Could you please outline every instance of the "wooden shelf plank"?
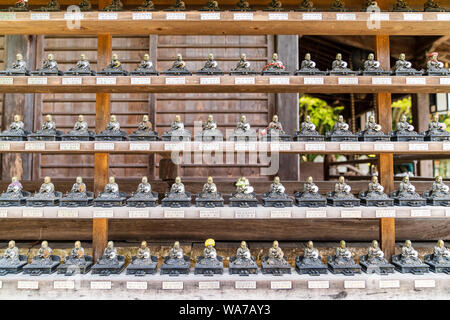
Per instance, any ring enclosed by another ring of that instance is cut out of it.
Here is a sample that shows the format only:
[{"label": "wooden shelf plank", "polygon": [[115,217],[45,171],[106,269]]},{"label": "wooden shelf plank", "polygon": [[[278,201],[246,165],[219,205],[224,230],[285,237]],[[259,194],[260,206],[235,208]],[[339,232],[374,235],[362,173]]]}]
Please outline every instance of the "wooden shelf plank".
[{"label": "wooden shelf plank", "polygon": [[35,12],[0,13],[0,28],[3,34],[76,34],[93,35],[106,33],[119,35],[124,34],[164,34],[168,35],[183,34],[244,34],[291,34],[314,35],[379,35],[449,35],[449,13],[422,12],[413,13],[389,12],[382,12],[378,28],[374,20],[370,21],[371,13],[363,12],[344,13],[324,12],[303,13],[299,12],[269,12],[257,11],[250,14],[253,20],[249,20],[249,13],[223,11],[214,13],[194,11],[178,12],[168,12],[160,11],[147,13],[129,12],[83,12],[78,29],[70,13],[62,12],[53,12],[49,13]]},{"label": "wooden shelf plank", "polygon": [[243,219],[247,220],[264,219],[352,219],[396,218],[418,218],[423,219],[450,218],[450,209],[446,207],[433,206],[415,207],[398,206],[381,208],[377,207],[364,207],[342,208],[329,206],[321,208],[308,208],[295,206],[288,208],[269,208],[261,206],[250,208],[235,208],[227,206],[219,208],[201,208],[193,206],[184,208],[168,208],[160,206],[149,208],[114,207],[110,208],[92,207],[80,207],[74,208],[52,207],[39,208],[27,207],[9,207],[0,209],[1,218],[24,219],[136,219],[162,219],[166,220],[181,219],[200,219],[204,220],[217,219]]},{"label": "wooden shelf plank", "polygon": [[157,141],[153,142],[129,141],[116,142],[106,141],[82,141],[78,142],[66,141],[52,141],[48,142],[34,141],[16,141],[12,142],[2,141],[0,145],[0,153],[31,153],[54,154],[87,154],[100,152],[122,154],[149,154],[156,153],[169,155],[173,152],[181,151],[188,152],[201,152],[208,153],[212,152],[235,153],[254,153],[268,151],[296,154],[300,153],[311,154],[379,154],[388,153],[416,155],[421,154],[450,154],[450,142],[280,142],[255,142],[247,143],[227,141],[219,142],[165,142]]},{"label": "wooden shelf plank", "polygon": [[[133,77],[129,76],[117,77],[60,77],[56,76],[42,77],[0,77],[0,93],[134,93],[231,93],[245,92],[254,93],[294,93],[298,92],[307,93],[377,93],[381,92],[404,93],[443,93],[450,92],[450,77],[380,77],[360,76],[356,77],[336,76],[314,77],[292,76],[272,76],[238,77],[225,75],[218,77],[202,77],[198,76],[176,77],[164,76],[148,77]],[[240,81],[244,78],[253,78],[255,84],[241,84]],[[66,79],[78,79],[78,83],[63,84]],[[147,84],[134,84],[137,78],[142,82],[142,78],[146,78]],[[380,79],[390,84],[378,84]],[[216,84],[204,84],[204,81],[212,81]],[[319,81],[323,84],[311,84],[311,79],[315,83]]]}]

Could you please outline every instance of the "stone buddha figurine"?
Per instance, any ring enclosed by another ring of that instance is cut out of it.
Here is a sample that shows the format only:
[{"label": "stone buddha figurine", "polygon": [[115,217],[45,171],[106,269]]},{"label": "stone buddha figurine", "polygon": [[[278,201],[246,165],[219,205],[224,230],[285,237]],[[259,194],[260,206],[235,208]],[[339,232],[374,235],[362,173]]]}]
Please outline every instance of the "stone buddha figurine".
[{"label": "stone buddha figurine", "polygon": [[267,262],[270,265],[275,265],[284,262],[284,253],[280,247],[278,241],[274,241],[272,246],[269,250],[269,252]]},{"label": "stone buddha figurine", "polygon": [[91,70],[89,61],[87,59],[85,54],[81,54],[80,56],[80,60],[76,63],[75,67],[70,68],[65,74],[80,75],[94,75],[95,73]]},{"label": "stone buddha figurine", "polygon": [[365,130],[358,132],[359,140],[362,141],[389,141],[390,137],[384,133],[381,129],[382,129],[381,125],[377,124],[375,120],[375,116],[371,115],[370,115],[365,125]]},{"label": "stone buddha figurine", "polygon": [[368,186],[368,191],[369,193],[373,193],[379,195],[385,194],[384,193],[384,188],[378,181],[378,180],[377,176],[372,176],[371,180]]},{"label": "stone buddha figurine", "polygon": [[48,5],[38,8],[40,9],[35,9],[34,11],[47,11],[51,12],[60,11],[60,6],[58,2],[59,1],[54,0],[50,0],[47,4]]},{"label": "stone buddha figurine", "polygon": [[432,52],[428,57],[427,66],[427,74],[431,76],[447,76],[449,73],[449,69],[445,67],[444,63],[438,60],[438,55],[440,55],[436,52]]},{"label": "stone buddha figurine", "polygon": [[66,207],[75,206],[87,206],[92,204],[94,195],[92,192],[88,192],[81,176],[77,176],[74,184],[69,192],[67,192],[61,200],[61,206],[68,206]]},{"label": "stone buddha figurine", "polygon": [[368,253],[359,257],[359,261],[363,269],[367,273],[375,273],[384,274],[393,273],[395,267],[388,262],[384,254],[379,245],[377,240],[373,240],[370,247],[368,249]]},{"label": "stone buddha figurine", "polygon": [[306,274],[313,275],[326,274],[327,267],[322,263],[321,258],[318,251],[314,246],[313,241],[308,241],[307,245],[302,256],[296,256],[296,269],[299,274]]},{"label": "stone buddha figurine", "polygon": [[38,193],[41,195],[46,196],[55,196],[55,189],[50,177],[48,176],[47,175],[44,179],[44,181],[41,185],[40,189]]},{"label": "stone buddha figurine", "polygon": [[126,140],[126,132],[121,130],[120,124],[117,119],[118,118],[114,115],[110,115],[110,120],[106,126],[105,130],[96,135],[96,140],[104,140],[119,141]]},{"label": "stone buddha figurine", "polygon": [[85,262],[85,251],[83,247],[81,246],[81,242],[77,240],[74,244],[74,246],[71,250],[69,255],[65,257],[65,263],[68,264],[72,264],[77,265]]},{"label": "stone buddha figurine", "polygon": [[386,259],[384,258],[384,254],[382,250],[380,248],[377,240],[373,240],[371,245],[368,250],[367,259],[367,261],[371,264],[375,264],[388,263]]},{"label": "stone buddha figurine", "polygon": [[95,206],[102,206],[107,207],[116,206],[120,206],[124,204],[126,199],[124,193],[119,191],[119,187],[115,180],[115,176],[110,176],[107,183],[104,188],[103,192],[99,192],[98,197],[94,200]]},{"label": "stone buddha figurine", "polygon": [[213,180],[213,177],[209,176],[206,182],[203,186],[202,190],[198,195],[196,199],[196,205],[199,207],[216,207],[220,206],[221,207],[223,206],[223,202],[224,200],[221,195],[218,191],[216,186]]},{"label": "stone buddha figurine", "polygon": [[354,264],[353,256],[346,246],[346,242],[343,240],[340,241],[340,246],[336,248],[335,256],[334,261],[335,264],[342,265]]},{"label": "stone buddha figurine", "polygon": [[56,133],[56,125],[54,121],[53,120],[51,115],[46,115],[45,122],[42,124],[40,132],[48,134],[52,134]]},{"label": "stone buddha figurine", "polygon": [[48,246],[48,242],[46,241],[42,241],[41,246],[38,251],[36,256],[33,259],[31,263],[32,264],[36,265],[37,264],[51,264],[52,262],[52,249]]},{"label": "stone buddha figurine", "polygon": [[327,193],[327,199],[329,204],[335,206],[347,206],[345,207],[359,206],[360,200],[355,197],[351,192],[351,188],[345,181],[344,176],[340,176],[336,184],[333,192]]},{"label": "stone buddha figurine", "polygon": [[189,207],[191,200],[191,193],[185,191],[185,187],[183,183],[182,184],[181,179],[178,175],[172,185],[169,192],[165,194],[165,197],[162,201],[163,207]]},{"label": "stone buddha figurine", "polygon": [[86,193],[86,185],[84,184],[81,176],[79,176],[76,178],[76,182],[73,185],[70,192],[73,193]]},{"label": "stone buddha figurine", "polygon": [[439,114],[435,113],[437,114],[434,114],[432,120],[429,124],[428,131],[428,133],[441,134],[447,132],[446,129],[446,124],[444,123],[439,122]]},{"label": "stone buddha figurine", "polygon": [[209,115],[206,122],[202,125],[202,129],[205,131],[206,130],[215,130],[217,129],[217,125],[215,121],[214,120],[212,115]]},{"label": "stone buddha figurine", "polygon": [[218,2],[214,0],[208,0],[205,6],[201,9],[199,10],[204,11],[221,11],[219,7]]},{"label": "stone buddha figurine", "polygon": [[281,60],[280,61],[277,53],[273,53],[272,58],[272,60],[265,65],[262,72],[263,75],[267,74],[268,75],[288,74],[289,73]]},{"label": "stone buddha figurine", "polygon": [[316,10],[312,1],[310,0],[302,0],[298,7],[294,10],[296,11],[311,12]]},{"label": "stone buddha figurine", "polygon": [[9,130],[10,132],[14,132],[18,134],[24,134],[24,124],[22,120],[20,115],[16,115],[14,116],[14,120],[10,125]]},{"label": "stone buddha figurine", "polygon": [[334,0],[334,1],[331,6],[330,11],[344,12],[349,10],[346,8],[345,7],[345,3],[341,0]]},{"label": "stone buddha figurine", "polygon": [[341,115],[338,116],[338,121],[334,124],[333,129],[331,132],[327,132],[326,135],[331,141],[357,141],[358,137],[358,136],[351,131],[350,132],[349,125],[344,121],[344,117]]},{"label": "stone buddha figurine", "polygon": [[26,202],[28,206],[43,207],[41,206],[55,206],[59,205],[59,201],[62,196],[61,192],[55,190],[54,184],[52,182],[50,177],[46,176],[43,182],[40,187],[39,191],[35,193],[30,197],[27,198]]},{"label": "stone buddha figurine", "polygon": [[84,12],[86,11],[90,11],[92,10],[92,6],[90,2],[88,1],[90,0],[81,0],[81,2],[77,5],[80,7],[80,11]]},{"label": "stone buddha figurine", "polygon": [[16,56],[16,61],[13,62],[10,68],[0,72],[0,75],[13,75],[11,76],[18,75],[23,75],[21,76],[29,75],[29,71],[27,67],[27,64],[23,57],[21,53],[17,53]]},{"label": "stone buddha figurine", "polygon": [[282,8],[282,3],[280,1],[276,0],[271,0],[271,3],[270,1],[269,6],[263,11],[283,11],[286,9]]},{"label": "stone buddha figurine", "polygon": [[155,274],[157,267],[157,257],[151,255],[150,249],[146,241],[142,241],[136,255],[132,257],[131,263],[129,265],[127,269],[127,274],[133,274],[136,276],[143,276],[146,274]]},{"label": "stone buddha figurine", "polygon": [[191,75],[191,73],[186,67],[186,63],[187,62],[183,61],[183,58],[181,54],[177,54],[176,59],[173,63],[171,68],[164,72],[164,74],[171,75]]},{"label": "stone buddha figurine", "polygon": [[146,176],[143,176],[139,185],[138,185],[137,189],[127,201],[127,206],[140,207],[151,207],[155,206],[158,199],[158,193],[152,192],[152,188]]},{"label": "stone buddha figurine", "polygon": [[92,257],[85,255],[85,249],[81,245],[81,241],[76,241],[68,256],[66,256],[64,262],[58,268],[58,274],[65,274],[66,276],[70,276],[78,273],[83,274],[87,273],[90,269],[93,263],[92,261]]},{"label": "stone buddha figurine", "polygon": [[0,269],[2,265],[10,265],[17,264],[19,261],[19,250],[14,240],[10,240],[8,243],[8,246],[4,253],[3,257],[0,257]]},{"label": "stone buddha figurine", "polygon": [[434,0],[427,0],[424,4],[424,12],[445,12],[445,9],[440,7],[440,3]]},{"label": "stone buddha figurine", "polygon": [[157,132],[153,130],[152,124],[149,120],[149,116],[147,115],[143,115],[142,120],[143,121],[139,122],[137,131],[136,131],[129,135],[129,139],[132,141],[155,141],[159,140]]},{"label": "stone buddha figurine", "polygon": [[410,62],[406,60],[406,56],[403,52],[399,56],[399,58],[396,62],[395,66],[394,67],[394,71],[396,75],[404,76],[411,75],[421,75],[423,74],[423,70],[419,71],[413,68],[411,62]]},{"label": "stone buddha figurine", "polygon": [[106,184],[104,189],[104,193],[115,194],[119,193],[119,189],[118,185],[115,181],[115,179],[112,175],[110,178],[109,176],[109,182]]},{"label": "stone buddha figurine", "polygon": [[372,176],[370,181],[368,185],[368,190],[366,191],[360,192],[359,197],[363,205],[372,206],[376,206],[380,207],[385,206],[394,205],[394,201],[384,192],[384,188],[379,182],[377,176]]},{"label": "stone buddha figurine", "polygon": [[55,59],[54,55],[50,53],[51,54],[48,54],[47,58],[43,63],[42,68],[35,70],[37,71],[31,71],[32,75],[42,75],[40,76],[47,75],[63,75],[62,71],[59,71],[57,62]]},{"label": "stone buddha figurine", "polygon": [[363,71],[363,75],[377,75],[388,74],[391,72],[387,72],[383,70],[380,66],[380,62],[376,60],[375,61],[375,56],[373,53],[369,53],[367,60],[364,62]]},{"label": "stone buddha figurine", "polygon": [[151,262],[151,258],[150,249],[147,245],[147,243],[146,241],[142,241],[140,246],[136,255],[136,258],[132,260],[131,264],[137,264],[141,265],[143,264],[147,264]]},{"label": "stone buddha figurine", "polygon": [[241,115],[236,127],[236,128],[230,137],[232,139],[230,140],[239,141],[256,141],[256,131],[252,129],[249,123],[248,123],[245,115]]},{"label": "stone buddha figurine", "polygon": [[366,124],[365,131],[367,134],[371,134],[375,135],[381,132],[381,127],[380,125],[376,123],[375,118],[372,114],[371,117],[370,115],[368,121]]},{"label": "stone buddha figurine", "polygon": [[272,120],[266,128],[260,131],[261,135],[261,139],[265,141],[288,141],[290,140],[290,136],[286,134],[286,133],[283,129],[282,125],[277,115],[273,115]]},{"label": "stone buddha figurine", "polygon": [[56,125],[51,114],[50,116],[49,114],[45,116],[45,120],[42,125],[40,130],[37,131],[28,135],[28,139],[32,141],[37,140],[50,141],[61,140],[62,132],[56,129]]},{"label": "stone buddha figurine", "polygon": [[149,54],[145,53],[147,54],[144,54],[143,59],[135,70],[130,73],[133,75],[143,75],[141,76],[148,75],[159,75],[159,72],[156,71],[150,58]]},{"label": "stone buddha figurine", "polygon": [[95,133],[91,131],[89,131],[88,124],[83,115],[79,115],[76,122],[75,123],[73,129],[63,136],[63,140],[79,140],[83,141],[92,140],[95,138]]},{"label": "stone buddha figurine", "polygon": [[181,119],[180,115],[176,115],[173,122],[171,124],[169,131],[165,132],[162,136],[162,140],[167,141],[189,141],[191,137],[191,133],[187,130],[184,129],[184,124],[181,120]]},{"label": "stone buddha figurine", "polygon": [[450,204],[450,193],[449,186],[444,183],[443,180],[442,176],[436,176],[432,186],[431,190],[424,192],[423,197],[427,199],[427,203],[431,205],[445,206],[449,206]]},{"label": "stone buddha figurine", "polygon": [[349,131],[349,126],[347,123],[346,124],[342,115],[339,115],[338,120],[339,121],[335,123],[333,127],[333,131],[336,132],[340,132],[344,133],[348,131]]},{"label": "stone buddha figurine", "polygon": [[306,183],[304,185],[303,192],[306,193],[313,194],[317,194],[319,193],[319,189],[315,183],[314,184],[313,179],[310,175],[307,179]]},{"label": "stone buddha figurine", "polygon": [[117,54],[112,54],[112,57],[110,62],[105,68],[98,72],[97,73],[97,74],[104,75],[114,75],[118,76],[123,75],[125,76],[128,75],[128,71],[124,70],[123,70],[121,62]]},{"label": "stone buddha figurine", "polygon": [[170,250],[169,252],[168,259],[164,262],[167,264],[184,264],[184,254],[183,250],[180,245],[179,241],[175,241],[174,245],[173,246]]},{"label": "stone buddha figurine", "polygon": [[20,195],[22,195],[21,194],[23,187],[21,183],[19,182],[18,177],[15,176],[11,178],[11,182],[8,186],[6,192],[6,194],[8,194],[11,196],[16,195],[14,194]]},{"label": "stone buddha figurine", "polygon": [[8,130],[3,131],[0,135],[0,140],[19,141],[25,141],[29,132],[24,130],[24,124],[20,115],[14,115],[13,120],[8,129]]},{"label": "stone buddha figurine", "polygon": [[307,246],[304,251],[303,258],[303,263],[308,264],[314,264],[318,262],[320,262],[318,249],[314,248],[314,245],[312,241],[308,241]]},{"label": "stone buddha figurine", "polygon": [[438,239],[437,244],[434,248],[433,252],[433,256],[432,258],[434,262],[441,263],[450,264],[450,249],[446,248],[443,240],[439,240]]},{"label": "stone buddha figurine", "polygon": [[250,184],[249,180],[245,177],[240,177],[236,183],[236,188],[237,186],[236,192],[244,194],[249,194],[253,193],[254,189],[253,188]]},{"label": "stone buddha figurine", "polygon": [[236,188],[236,191],[232,193],[230,200],[231,206],[236,207],[236,206],[241,207],[257,206],[257,201],[256,196],[254,193],[254,188],[250,184],[249,180],[245,177],[240,177],[235,184]]},{"label": "stone buddha figurine", "polygon": [[415,186],[411,184],[408,176],[405,176],[400,183],[399,189],[393,192],[390,196],[395,198],[395,204],[399,205],[416,206],[421,206],[426,204],[426,200],[419,195],[415,190],[416,190]]},{"label": "stone buddha figurine", "polygon": [[240,247],[237,249],[236,254],[234,262],[235,265],[240,265],[249,264],[251,260],[251,254],[246,242],[245,241],[241,241]]},{"label": "stone buddha figurine", "polygon": [[342,54],[338,52],[335,59],[332,64],[332,69],[330,72],[331,75],[354,75],[358,73],[354,71],[353,71],[349,68],[348,67],[348,63],[342,59]]},{"label": "stone buddha figurine", "polygon": [[402,194],[411,194],[409,195],[415,194],[415,189],[417,188],[411,184],[408,176],[405,176],[400,183],[399,188],[399,193]]},{"label": "stone buddha figurine", "polygon": [[237,124],[236,130],[239,130],[245,132],[249,132],[251,129],[250,124],[246,121],[246,117],[247,116],[243,115],[240,117],[240,121]]},{"label": "stone buddha figurine", "polygon": [[320,134],[319,133],[316,129],[316,125],[312,123],[310,115],[306,115],[303,122],[301,123],[300,127],[300,131],[295,132],[294,135],[294,140],[297,141],[322,141],[324,140],[324,136]]},{"label": "stone buddha figurine", "polygon": [[208,58],[204,65],[197,73],[197,74],[214,75],[223,75],[223,71],[218,68],[218,64],[216,60],[215,62],[214,55],[211,53],[209,53]]},{"label": "stone buddha figurine", "polygon": [[205,242],[205,248],[204,248],[202,256],[198,257],[197,262],[197,264],[204,265],[212,266],[216,266],[221,265],[221,262],[222,261],[218,260],[218,256],[215,247],[214,249],[215,243],[214,239],[207,239]]},{"label": "stone buddha figurine", "polygon": [[54,272],[60,263],[60,257],[52,254],[52,250],[48,245],[48,241],[42,241],[41,246],[36,254],[33,258],[30,264],[24,266],[23,268],[24,274],[35,275],[33,276],[38,276],[42,274],[50,274]]},{"label": "stone buddha figurine", "polygon": [[108,241],[107,246],[104,250],[103,254],[99,259],[98,264],[101,265],[107,265],[118,264],[118,257],[117,250],[114,246],[114,245],[113,241]]},{"label": "stone buddha figurine", "polygon": [[17,0],[13,7],[9,7],[6,9],[0,11],[18,12],[29,11],[28,0]]},{"label": "stone buddha figurine", "polygon": [[209,196],[213,197],[217,195],[217,188],[213,181],[213,179],[211,176],[207,178],[207,182],[203,185],[202,192],[203,196]]},{"label": "stone buddha figurine", "polygon": [[270,186],[270,190],[262,195],[263,205],[270,207],[291,207],[293,202],[285,191],[285,187],[281,184],[279,176],[275,176],[273,182]]},{"label": "stone buddha figurine", "polygon": [[185,193],[185,189],[184,185],[181,181],[181,179],[180,177],[176,177],[175,182],[172,186],[170,192],[176,194],[181,194]]},{"label": "stone buddha figurine", "polygon": [[138,7],[134,10],[139,11],[153,11],[155,10],[154,3],[150,0],[143,0],[142,5]]},{"label": "stone buddha figurine", "polygon": [[0,195],[0,207],[16,206],[20,206],[25,205],[26,201],[26,197],[30,196],[28,191],[23,191],[23,186],[19,181],[18,177],[14,176],[11,178],[11,182],[8,186],[5,192]]},{"label": "stone buddha figurine", "polygon": [[233,11],[252,11],[252,9],[250,7],[249,2],[248,2],[245,0],[240,0],[236,3],[236,7],[233,9],[230,10]]},{"label": "stone buddha figurine", "polygon": [[79,115],[77,121],[74,126],[73,131],[75,133],[80,133],[86,134],[88,131],[88,125],[86,121],[85,122],[84,117],[83,115]]},{"label": "stone buddha figurine", "polygon": [[249,75],[256,74],[259,73],[251,69],[251,63],[247,60],[247,56],[245,53],[241,53],[239,62],[235,65],[237,66],[230,71],[231,75]]},{"label": "stone buddha figurine", "polygon": [[406,12],[415,11],[409,7],[406,1],[402,0],[397,0],[393,7],[393,11],[396,12]]},{"label": "stone buddha figurine", "polygon": [[151,186],[149,182],[148,184],[148,179],[145,175],[144,178],[143,176],[141,182],[138,186],[136,193],[142,193],[146,194],[151,192]]},{"label": "stone buddha figurine", "polygon": [[111,0],[110,4],[102,9],[102,11],[122,11],[123,9],[123,5],[121,1],[119,0]]},{"label": "stone buddha figurine", "polygon": [[186,9],[185,4],[184,2],[180,0],[176,0],[173,6],[166,9],[166,11],[185,11]]},{"label": "stone buddha figurine", "polygon": [[402,263],[407,264],[422,264],[422,262],[418,257],[418,253],[412,246],[412,244],[410,240],[406,240],[401,250],[401,259]]},{"label": "stone buddha figurine", "polygon": [[255,257],[252,256],[250,251],[245,241],[241,241],[240,245],[236,252],[235,256],[230,257],[230,263],[229,268],[230,274],[238,274],[244,276],[251,274],[256,274],[258,269]]},{"label": "stone buddha figurine", "polygon": [[448,197],[450,195],[449,192],[449,187],[444,183],[443,182],[442,176],[436,176],[435,180],[433,183],[432,188],[432,192],[431,194],[436,196],[440,195],[444,195]]},{"label": "stone buddha figurine", "polygon": [[407,120],[407,116],[406,115],[402,115],[399,122],[397,124],[397,131],[400,132],[413,132],[414,130],[414,126],[410,124]]},{"label": "stone buddha figurine", "polygon": [[321,71],[317,68],[316,67],[316,63],[312,60],[311,59],[311,55],[310,53],[306,53],[304,59],[301,63],[300,69],[295,72],[296,75],[324,75],[327,73],[323,71]]},{"label": "stone buddha figurine", "polygon": [[164,261],[161,267],[161,274],[169,274],[175,276],[182,274],[189,274],[190,264],[189,257],[185,256],[183,250],[180,245],[179,241],[175,241],[174,245],[170,250],[167,256],[164,257]]},{"label": "stone buddha figurine", "polygon": [[334,193],[335,191],[335,196],[340,197],[346,197],[350,195],[351,193],[351,187],[347,184],[345,183],[345,179],[342,175],[341,177],[340,175],[338,183],[335,184]]}]

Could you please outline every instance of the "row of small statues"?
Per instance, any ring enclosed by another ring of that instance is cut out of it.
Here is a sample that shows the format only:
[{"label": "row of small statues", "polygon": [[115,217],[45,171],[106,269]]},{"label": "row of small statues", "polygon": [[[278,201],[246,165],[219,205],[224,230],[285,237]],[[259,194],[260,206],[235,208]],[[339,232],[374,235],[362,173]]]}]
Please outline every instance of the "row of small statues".
[{"label": "row of small statues", "polygon": [[[372,176],[367,190],[359,193],[359,199],[352,194],[350,185],[346,184],[344,176],[340,176],[332,192],[328,192],[324,198],[320,192],[312,177],[308,177],[302,191],[294,194],[296,205],[306,207],[317,207],[329,205],[336,206],[359,206],[362,201],[362,205],[384,207],[396,205],[422,206],[427,204],[445,206],[450,205],[450,193],[449,188],[443,181],[441,176],[436,177],[431,189],[421,195],[416,192],[416,188],[409,180],[408,176],[404,177],[397,190],[388,195],[384,192],[384,188],[379,182],[377,176]],[[102,192],[94,199],[94,193],[88,192],[81,176],[77,178],[70,191],[64,195],[55,189],[50,177],[46,176],[38,192],[32,195],[24,189],[17,177],[13,177],[5,192],[0,195],[0,206],[19,206],[23,205],[34,206],[87,206],[91,205],[107,207],[127,205],[137,207],[148,207],[155,206],[158,200],[158,193],[153,192],[147,177],[143,177],[135,192],[128,199],[125,193],[120,191],[114,177],[110,177]],[[230,203],[231,207],[256,207],[259,203],[253,188],[246,177],[240,177],[235,184],[237,190],[231,194]],[[262,194],[263,205],[267,207],[289,207],[293,205],[293,201],[278,177],[275,177],[268,192]],[[192,198],[192,193],[186,191],[180,177],[177,177],[162,201],[162,207],[190,207]],[[224,207],[224,199],[215,184],[212,177],[208,177],[201,191],[196,197],[196,206],[201,207]]]},{"label": "row of small statues", "polygon": [[[439,2],[435,0],[426,0],[424,7],[424,12],[442,12],[446,10],[441,8]],[[29,11],[28,0],[18,0],[13,7],[10,7],[4,11]],[[340,12],[351,11],[345,5],[344,0],[333,0],[329,11],[336,11]],[[57,0],[50,0],[47,5],[34,10],[37,11],[61,11],[60,5]],[[103,8],[102,11],[123,11],[123,5],[122,0],[111,0],[110,4]],[[409,7],[405,0],[397,0],[392,9],[394,11],[407,12],[416,11]],[[302,0],[295,11],[316,11],[312,0]],[[282,6],[281,1],[276,0],[272,0],[263,11],[287,11]],[[214,0],[207,0],[206,5],[199,10],[202,11],[222,11],[219,6],[218,1]],[[154,4],[151,0],[143,0],[142,5],[132,10],[134,11],[156,11]],[[361,0],[363,3],[363,10],[367,11],[380,10],[375,0]],[[254,11],[246,0],[240,0],[232,11]],[[181,0],[175,0],[174,5],[166,9],[166,11],[186,11],[186,4]],[[89,0],[82,0],[78,5],[81,11],[92,11],[92,6]]]},{"label": "row of small statues", "polygon": [[[373,240],[366,254],[359,257],[359,265],[355,262],[352,252],[346,247],[346,242],[342,240],[336,250],[335,254],[327,257],[327,267],[323,262],[318,250],[314,246],[312,240],[308,242],[303,254],[295,258],[295,267],[299,274],[319,275],[327,273],[327,269],[336,274],[352,275],[360,272],[384,274],[393,273],[395,269],[402,273],[410,273],[418,274],[431,271],[436,273],[443,272],[448,273],[450,266],[450,250],[446,248],[443,240],[438,240],[432,254],[426,255],[423,262],[419,257],[418,252],[413,248],[410,240],[406,240],[400,254],[392,256],[392,265],[386,258],[377,241]],[[76,241],[73,248],[65,258],[62,264],[59,256],[53,255],[47,241],[43,241],[37,254],[29,265],[27,256],[20,255],[14,240],[10,240],[8,247],[0,258],[0,275],[5,275],[9,273],[18,273],[22,271],[26,274],[38,275],[43,274],[50,274],[56,271],[65,275],[84,274],[91,270],[93,274],[107,275],[121,273],[125,266],[125,260],[124,256],[119,255],[113,241],[109,241],[102,255],[95,265],[91,256],[86,255],[80,241]],[[223,274],[223,258],[217,254],[214,239],[207,239],[201,256],[196,257],[195,274],[211,275],[216,274]],[[256,259],[251,253],[246,241],[242,241],[234,256],[228,258],[229,262],[229,273],[245,276],[258,273],[258,267]],[[140,276],[156,273],[158,257],[152,255],[146,241],[142,241],[136,255],[132,257],[125,273]],[[161,268],[161,274],[177,275],[190,273],[190,258],[186,256],[179,242],[177,240],[163,260]],[[266,274],[280,275],[286,273],[291,273],[291,267],[277,241],[274,241],[267,254],[261,258],[261,273]]]},{"label": "row of small statues", "polygon": [[[310,116],[307,115],[299,130],[294,133],[293,137],[294,141],[322,141],[326,139],[332,141],[421,141],[450,141],[450,132],[447,131],[444,123],[439,122],[439,114],[434,114],[427,131],[418,134],[407,120],[407,115],[402,115],[395,131],[385,134],[373,115],[369,117],[364,129],[355,134],[349,128],[342,115],[338,116],[338,120],[334,125],[332,131],[326,133],[325,137],[317,132],[316,127],[312,122]],[[32,133],[26,130],[20,115],[15,115],[13,120],[8,129],[0,133],[0,140],[7,141],[34,141],[38,140],[47,141],[88,141],[92,140],[107,141],[123,141],[127,139],[127,133],[121,129],[120,124],[115,115],[110,115],[110,120],[103,131],[97,134],[89,130],[88,124],[85,120],[83,115],[79,115],[73,129],[65,134],[56,128],[56,124],[51,115],[47,115],[40,129]],[[271,123],[257,133],[247,121],[246,116],[242,115],[233,132],[228,135],[227,139],[233,141],[256,141],[258,137],[263,141],[291,141],[291,136],[286,133],[277,115],[273,115]],[[194,136],[195,141],[224,141],[224,135],[215,122],[213,116],[209,115],[207,119],[202,125],[202,130]],[[168,131],[163,133],[160,140],[167,141],[191,141],[191,132],[185,128],[180,116],[176,115]],[[128,138],[132,141],[155,141],[160,139],[156,131],[154,131],[148,115],[144,115],[137,128]]]},{"label": "row of small statues", "polygon": [[[130,73],[122,68],[122,64],[117,54],[113,54],[110,64],[105,68],[98,72],[91,70],[90,64],[85,54],[81,54],[80,59],[75,66],[64,72],[60,70],[53,54],[48,54],[47,58],[43,63],[42,68],[30,72],[27,67],[27,64],[23,58],[22,54],[18,53],[15,60],[10,68],[0,72],[1,75],[38,75],[36,76],[53,75],[127,75],[156,76],[160,74],[155,68],[148,54],[144,54],[143,59],[135,70]],[[356,71],[350,69],[347,62],[343,60],[341,52],[337,54],[335,59],[332,63],[330,71],[322,71],[316,68],[316,64],[311,58],[311,54],[307,52],[299,70],[294,72],[294,75],[361,75],[395,75],[399,76],[420,75],[424,75],[426,71],[413,69],[411,62],[407,61],[405,53],[401,53],[392,71],[387,71],[380,67],[380,62],[375,60],[375,54],[369,53],[367,60],[363,62],[362,70]],[[230,72],[231,75],[254,75],[258,74],[267,75],[289,75],[290,73],[279,58],[277,53],[273,53],[272,58],[263,68],[261,72],[253,70],[246,54],[242,53],[239,61],[236,65]],[[445,67],[443,62],[439,61],[437,52],[433,52],[428,55],[427,68],[426,74],[432,76],[447,76],[449,73],[449,69]],[[224,75],[212,53],[210,53],[204,65],[196,74],[203,75]],[[192,75],[192,72],[188,70],[186,64],[181,54],[177,54],[177,59],[173,62],[172,67],[162,73],[166,75]]]}]

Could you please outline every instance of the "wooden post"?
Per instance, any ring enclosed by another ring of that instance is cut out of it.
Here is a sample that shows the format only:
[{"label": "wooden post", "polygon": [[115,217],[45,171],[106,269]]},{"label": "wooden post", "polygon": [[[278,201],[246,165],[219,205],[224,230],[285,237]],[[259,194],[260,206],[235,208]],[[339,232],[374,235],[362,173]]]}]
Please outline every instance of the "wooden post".
[{"label": "wooden post", "polygon": [[[380,245],[385,254],[385,256],[389,261],[395,252],[395,218],[380,218],[379,230],[380,234]],[[388,154],[378,154],[378,170],[380,183],[384,186],[386,194],[394,190],[393,153]],[[392,130],[391,93],[377,93],[377,112],[378,122],[382,127],[386,133]],[[390,70],[390,55],[389,36],[381,35],[376,37],[376,44],[377,58],[382,68],[386,70]]]},{"label": "wooden post", "polygon": [[[108,240],[108,220],[104,218],[93,218],[93,231],[92,240],[93,256],[95,263],[102,254]],[[109,153],[94,153],[94,191],[96,195],[103,189],[108,180]],[[110,94],[100,93],[96,93],[96,128],[97,132],[104,130],[109,119],[110,111]],[[98,35],[97,46],[97,68],[100,70],[106,66],[111,58],[112,38],[111,34],[103,34]],[[99,9],[105,7],[109,1],[105,0],[99,0]]]}]

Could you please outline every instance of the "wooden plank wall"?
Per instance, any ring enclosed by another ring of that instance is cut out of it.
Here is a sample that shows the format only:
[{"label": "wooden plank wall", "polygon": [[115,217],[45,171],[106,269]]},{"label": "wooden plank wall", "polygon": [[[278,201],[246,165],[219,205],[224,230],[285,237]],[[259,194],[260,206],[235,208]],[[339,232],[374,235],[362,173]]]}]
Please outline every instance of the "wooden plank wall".
[{"label": "wooden plank wall", "polygon": [[[179,114],[184,122],[186,129],[194,132],[194,121],[206,120],[208,114],[212,114],[223,133],[234,129],[241,114],[246,115],[248,121],[255,130],[265,127],[272,111],[271,95],[265,93],[197,94],[156,94],[156,130],[161,134],[168,129],[175,116]],[[181,53],[190,71],[196,71],[203,67],[209,53],[213,53],[216,60],[223,71],[228,71],[235,67],[241,53],[246,53],[255,70],[261,70],[266,63],[267,57],[271,56],[273,48],[273,36],[258,36],[186,36],[178,35],[176,36],[158,36],[157,64],[158,70],[166,70],[171,66],[177,53]],[[253,162],[251,164],[247,158],[245,166],[230,166],[225,164],[225,157],[223,163],[213,166],[189,164],[181,167],[182,176],[191,179],[202,179],[206,176],[211,175],[218,178],[233,178],[243,175],[257,179],[267,179],[267,177],[261,177],[259,169],[262,164]]]},{"label": "wooden plank wall", "polygon": [[[0,70],[4,70],[5,68],[5,37],[4,35],[0,35]],[[3,130],[3,124],[1,120],[2,119],[3,111],[4,94],[0,94],[0,130]]]}]

